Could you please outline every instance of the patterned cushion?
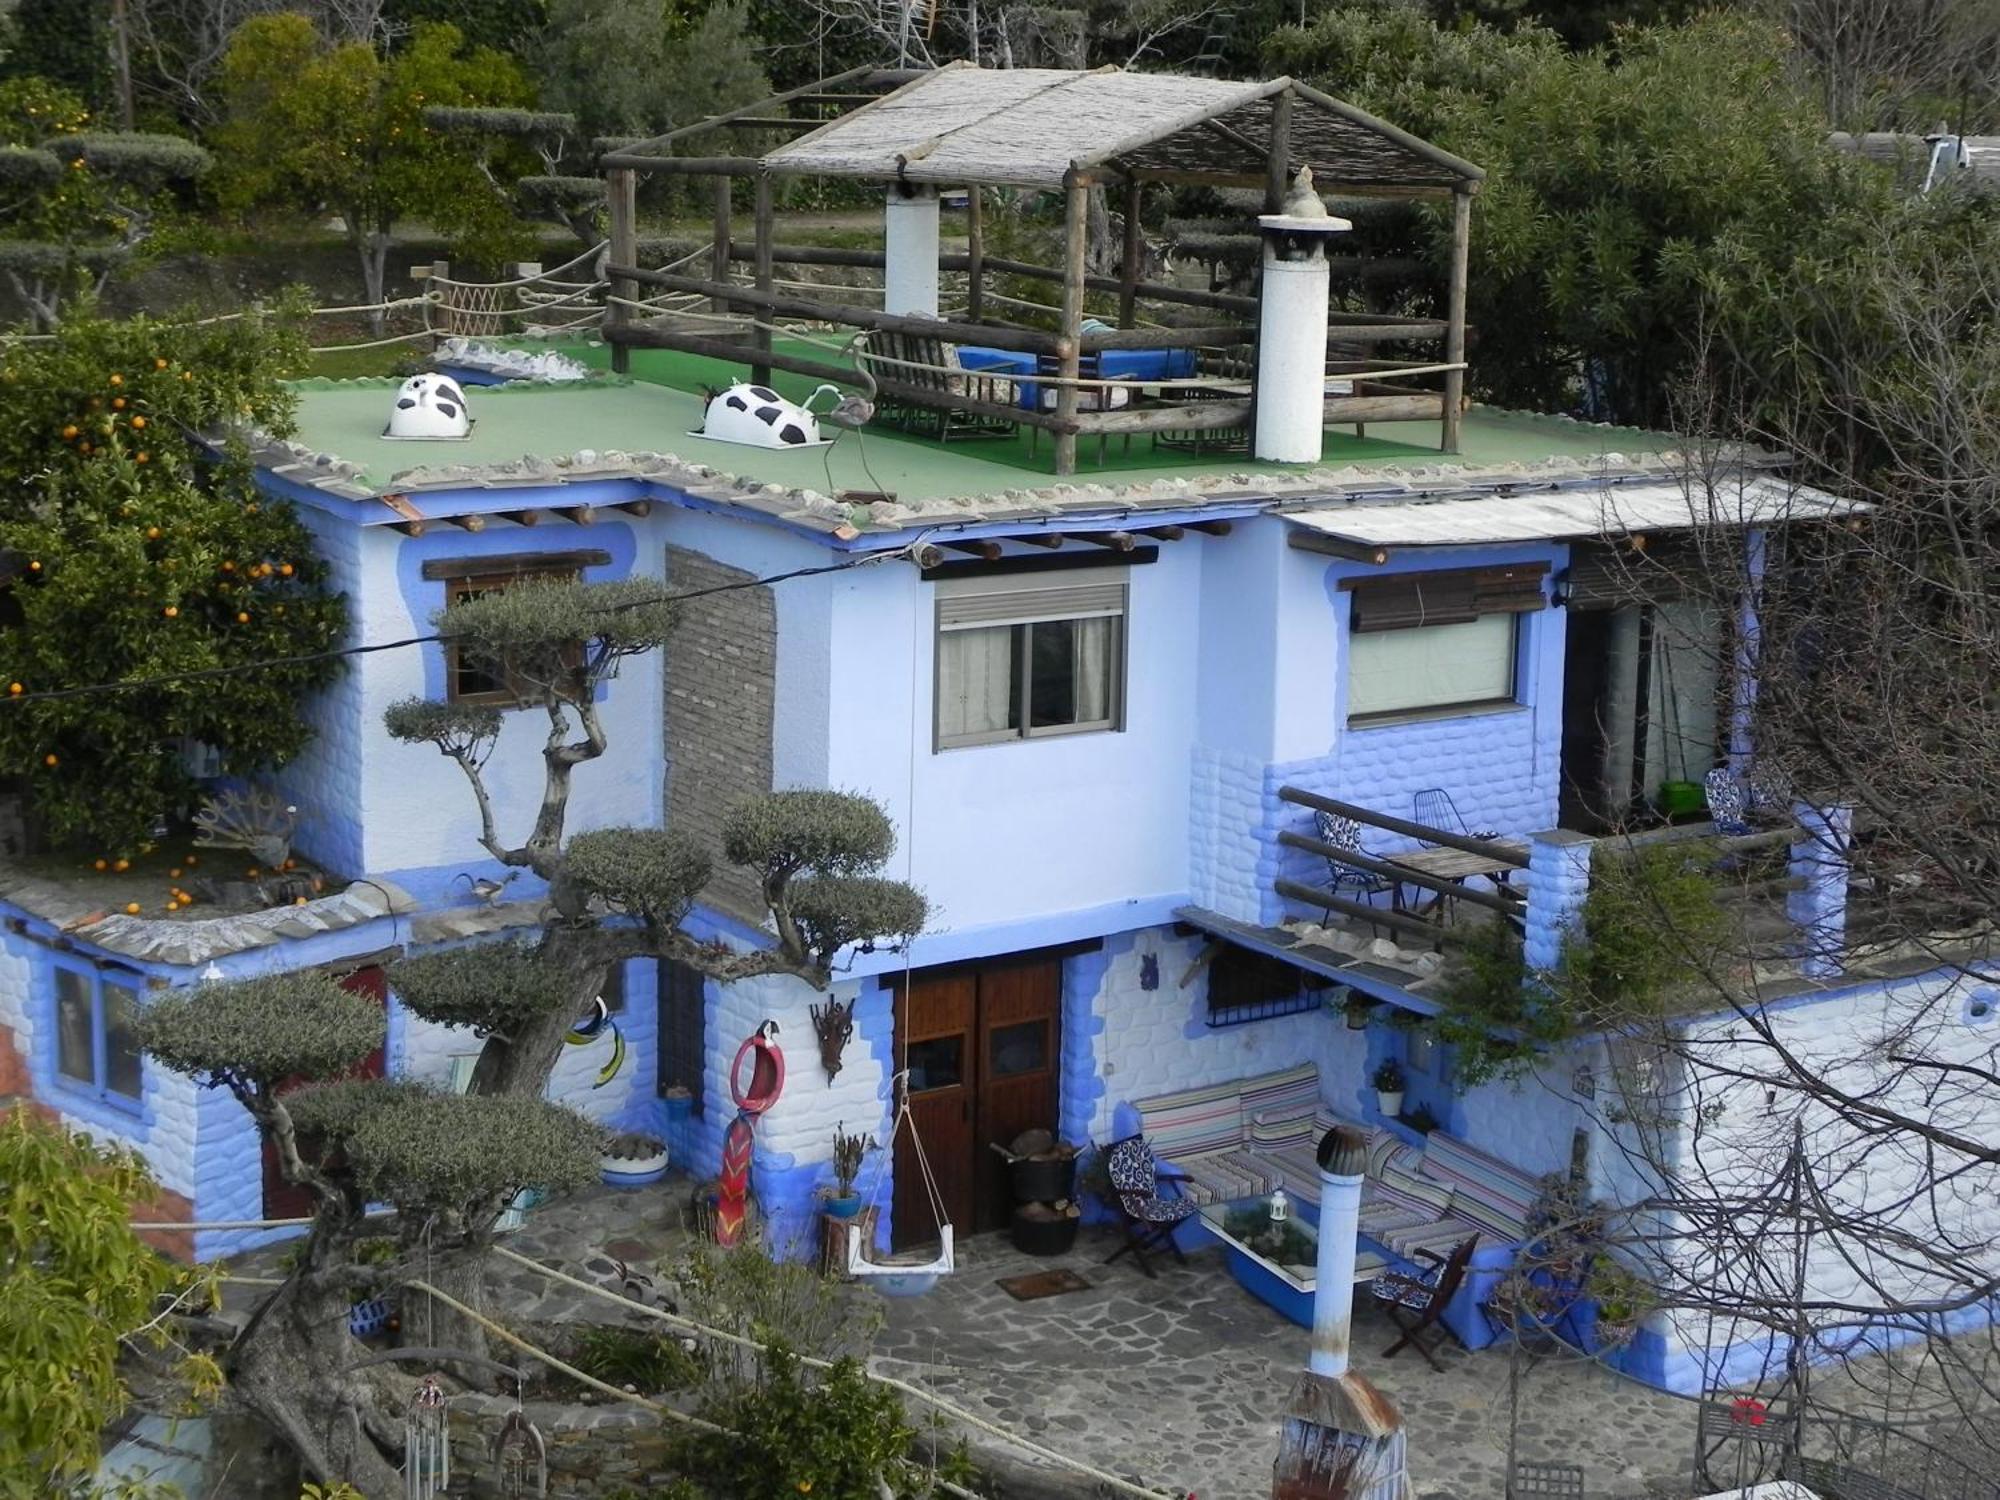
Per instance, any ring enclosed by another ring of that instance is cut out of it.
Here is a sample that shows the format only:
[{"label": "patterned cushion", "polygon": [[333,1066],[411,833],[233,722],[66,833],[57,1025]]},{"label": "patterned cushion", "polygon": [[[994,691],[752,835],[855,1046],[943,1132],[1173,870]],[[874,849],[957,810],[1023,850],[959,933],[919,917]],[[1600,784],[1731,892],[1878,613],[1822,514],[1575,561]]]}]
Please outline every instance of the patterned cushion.
[{"label": "patterned cushion", "polygon": [[1267,1194],[1273,1185],[1268,1166],[1262,1158],[1248,1152],[1228,1151],[1177,1160],[1174,1165],[1190,1179],[1183,1187],[1189,1198],[1203,1204],[1226,1201]]},{"label": "patterned cushion", "polygon": [[1506,1163],[1441,1132],[1431,1132],[1422,1161],[1421,1174],[1454,1187],[1453,1213],[1479,1224],[1498,1238],[1514,1242],[1526,1239],[1526,1221],[1540,1191],[1533,1178]]},{"label": "patterned cushion", "polygon": [[1276,1116],[1269,1114],[1260,1114],[1251,1119],[1247,1133],[1249,1145],[1255,1149],[1278,1150],[1302,1143],[1316,1144],[1320,1134],[1311,1115]]},{"label": "patterned cushion", "polygon": [[1431,1218],[1442,1218],[1453,1208],[1455,1189],[1443,1183],[1427,1178],[1392,1159],[1385,1167],[1380,1180],[1382,1187],[1432,1211]]},{"label": "patterned cushion", "polygon": [[1419,1311],[1428,1306],[1434,1292],[1437,1278],[1442,1269],[1441,1265],[1433,1264],[1429,1268],[1414,1275],[1401,1272],[1392,1272],[1379,1276],[1369,1283],[1369,1292],[1379,1302],[1391,1303]]},{"label": "patterned cushion", "polygon": [[1319,1199],[1319,1177],[1316,1153],[1316,1140],[1305,1140],[1281,1150],[1260,1150],[1256,1152],[1274,1186],[1282,1186],[1289,1195],[1317,1206]]},{"label": "patterned cushion", "polygon": [[1286,1070],[1240,1080],[1238,1085],[1243,1118],[1249,1121],[1261,1116],[1277,1119],[1288,1117],[1310,1117],[1321,1104],[1317,1064],[1308,1062]]},{"label": "patterned cushion", "polygon": [[1480,1233],[1479,1227],[1453,1216],[1433,1222],[1390,1231],[1374,1237],[1388,1245],[1391,1250],[1407,1259],[1415,1259],[1418,1250],[1427,1250],[1439,1256],[1447,1256],[1462,1240]]},{"label": "patterned cushion", "polygon": [[1134,1217],[1150,1223],[1177,1223],[1197,1213],[1200,1205],[1190,1199],[1165,1199],[1157,1197],[1143,1200],[1123,1199],[1126,1211]]},{"label": "patterned cushion", "polygon": [[1160,1157],[1182,1164],[1188,1158],[1241,1145],[1244,1115],[1238,1081],[1234,1081],[1133,1101],[1141,1120],[1141,1130]]},{"label": "patterned cushion", "polygon": [[1375,1133],[1370,1145],[1367,1173],[1372,1178],[1382,1177],[1387,1162],[1400,1151],[1410,1150],[1393,1131],[1384,1129]]}]

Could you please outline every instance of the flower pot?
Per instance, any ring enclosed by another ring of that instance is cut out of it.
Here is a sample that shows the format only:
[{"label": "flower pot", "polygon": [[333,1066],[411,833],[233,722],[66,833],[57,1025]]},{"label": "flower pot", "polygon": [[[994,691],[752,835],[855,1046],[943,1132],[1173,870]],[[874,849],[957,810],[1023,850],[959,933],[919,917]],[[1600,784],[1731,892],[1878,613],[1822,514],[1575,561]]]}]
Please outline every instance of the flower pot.
[{"label": "flower pot", "polygon": [[1400,1116],[1405,1096],[1405,1090],[1388,1091],[1378,1089],[1376,1093],[1377,1097],[1378,1112],[1385,1118],[1394,1119]]},{"label": "flower pot", "polygon": [[658,1151],[645,1156],[616,1156],[606,1155],[599,1158],[602,1178],[607,1186],[622,1189],[636,1189],[662,1181],[667,1172],[670,1157],[663,1143]]},{"label": "flower pot", "polygon": [[1017,1157],[1009,1162],[1010,1185],[1015,1203],[1051,1203],[1070,1200],[1074,1195],[1076,1164],[1074,1156],[1054,1157]]},{"label": "flower pot", "polygon": [[1700,783],[1682,780],[1665,780],[1658,787],[1660,811],[1668,817],[1692,816],[1706,809],[1706,791]]},{"label": "flower pot", "polygon": [[1025,1203],[1016,1208],[1011,1221],[1010,1238],[1014,1247],[1022,1253],[1034,1256],[1052,1256],[1066,1253],[1074,1246],[1081,1218],[1070,1213],[1051,1209],[1040,1203]]},{"label": "flower pot", "polygon": [[856,1217],[860,1211],[862,1200],[858,1193],[850,1191],[844,1194],[828,1197],[824,1203],[825,1212],[834,1218],[849,1219]]},{"label": "flower pot", "polygon": [[382,1332],[387,1329],[392,1317],[392,1307],[386,1297],[376,1296],[354,1304],[351,1308],[349,1318],[350,1333],[357,1338],[365,1338]]},{"label": "flower pot", "polygon": [[691,1118],[693,1111],[693,1100],[690,1092],[685,1087],[676,1087],[668,1090],[664,1096],[667,1117],[669,1121],[678,1123]]}]

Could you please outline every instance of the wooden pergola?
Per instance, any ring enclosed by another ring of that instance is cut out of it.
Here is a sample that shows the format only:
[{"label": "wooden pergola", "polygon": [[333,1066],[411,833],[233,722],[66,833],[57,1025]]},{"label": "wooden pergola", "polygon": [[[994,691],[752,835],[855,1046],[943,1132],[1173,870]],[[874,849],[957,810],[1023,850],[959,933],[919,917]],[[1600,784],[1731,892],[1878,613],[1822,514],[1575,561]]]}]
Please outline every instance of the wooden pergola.
[{"label": "wooden pergola", "polygon": [[[1141,280],[1140,207],[1148,183],[1263,188],[1267,211],[1279,209],[1296,169],[1309,165],[1323,194],[1451,200],[1454,226],[1445,318],[1331,311],[1328,372],[1351,378],[1351,391],[1325,397],[1326,423],[1439,418],[1444,451],[1457,451],[1463,403],[1467,258],[1471,198],[1484,178],[1480,168],[1314,88],[1289,78],[1249,83],[1117,70],[990,70],[962,63],[920,72],[855,69],[604,156],[611,216],[611,307],[604,332],[622,369],[632,347],[664,347],[746,363],[761,382],[774,367],[823,379],[852,379],[841,366],[772,350],[768,323],[787,317],[1035,355],[1056,388],[1052,412],[956,398],[952,404],[1053,433],[1057,473],[1073,473],[1079,435],[1221,429],[1246,423],[1255,394],[1107,411],[1078,410],[1086,363],[1106,350],[1235,348],[1256,342],[1257,298]],[[968,189],[967,252],[939,255],[940,268],[968,274],[966,313],[957,321],[879,311],[781,292],[774,283],[777,264],[884,267],[885,252],[776,244],[773,229],[773,183],[782,176],[843,176],[919,189]],[[638,266],[635,198],[639,173],[672,173],[713,179],[713,240],[704,278]],[[990,187],[1059,192],[1064,202],[1063,263],[1052,268],[985,255],[980,194]],[[1055,332],[993,317],[988,275],[1040,278],[1061,286]],[[646,318],[635,306],[642,287],[705,297],[714,311],[749,315],[750,338]],[[1100,186],[1120,194],[1125,228],[1117,276],[1086,274],[1087,193]],[[676,154],[692,138],[721,130],[802,131],[763,156]],[[731,183],[746,177],[755,183],[754,240],[748,248],[731,243]],[[1197,327],[1138,327],[1140,304],[1226,315]],[[884,395],[921,404],[939,399],[936,387],[900,378],[893,367],[876,375]],[[1084,331],[1086,293],[1117,293],[1118,328]],[[1429,361],[1369,358],[1376,346],[1414,343],[1440,345]],[[750,262],[750,284],[731,280],[733,261]],[[1412,388],[1410,377],[1441,376],[1441,389]],[[791,107],[817,108],[819,118],[792,118]]]}]

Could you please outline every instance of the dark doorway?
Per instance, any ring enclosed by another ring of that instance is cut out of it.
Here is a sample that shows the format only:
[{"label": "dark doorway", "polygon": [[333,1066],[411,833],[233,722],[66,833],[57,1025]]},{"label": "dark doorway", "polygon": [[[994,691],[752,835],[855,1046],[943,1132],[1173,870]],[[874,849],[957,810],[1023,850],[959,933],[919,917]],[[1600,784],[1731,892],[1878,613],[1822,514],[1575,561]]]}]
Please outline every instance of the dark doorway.
[{"label": "dark doorway", "polygon": [[1614,678],[1612,661],[1617,632],[1613,628],[1618,612],[1607,609],[1571,609],[1566,623],[1559,814],[1562,827],[1587,832],[1598,832],[1623,818],[1632,799],[1629,766],[1611,764]]},{"label": "dark doorway", "polygon": [[[906,992],[896,983],[897,1050],[909,1072],[910,1110],[949,1219],[961,1234],[1004,1226],[1011,1212],[1002,1158],[988,1148],[991,1142],[1007,1143],[1028,1129],[1053,1129],[1057,1124],[1062,964],[1059,956],[1030,954],[914,974]],[[892,1241],[899,1250],[935,1239],[933,1212],[907,1139],[897,1142]]]}]

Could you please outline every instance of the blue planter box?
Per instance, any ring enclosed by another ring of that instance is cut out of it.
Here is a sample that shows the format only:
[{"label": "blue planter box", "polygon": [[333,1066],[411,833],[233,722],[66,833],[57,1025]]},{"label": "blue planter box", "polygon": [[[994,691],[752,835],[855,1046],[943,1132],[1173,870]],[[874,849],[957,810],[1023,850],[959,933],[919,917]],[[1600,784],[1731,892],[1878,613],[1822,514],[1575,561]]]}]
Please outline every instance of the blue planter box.
[{"label": "blue planter box", "polygon": [[1309,1328],[1313,1321],[1314,1291],[1300,1288],[1287,1277],[1255,1256],[1225,1242],[1224,1249],[1227,1263],[1233,1276],[1245,1289],[1295,1324]]}]

